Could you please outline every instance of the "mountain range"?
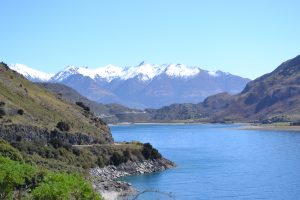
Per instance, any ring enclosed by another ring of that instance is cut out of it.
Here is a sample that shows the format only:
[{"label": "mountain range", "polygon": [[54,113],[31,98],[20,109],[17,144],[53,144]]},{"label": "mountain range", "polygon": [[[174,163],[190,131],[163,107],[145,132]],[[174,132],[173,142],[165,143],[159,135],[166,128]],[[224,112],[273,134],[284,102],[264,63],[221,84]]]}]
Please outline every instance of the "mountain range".
[{"label": "mountain range", "polygon": [[[102,116],[107,123],[124,122],[176,122],[180,121],[187,122],[260,122],[264,123],[283,122],[294,122],[298,123],[300,119],[300,55],[284,62],[273,71],[247,83],[245,87],[238,93],[232,95],[227,92],[223,92],[209,96],[202,101],[195,103],[177,103],[162,107],[158,109],[150,108],[144,110],[136,109],[131,109],[118,104],[110,104],[106,105],[91,101],[74,90],[66,86],[59,83],[54,83],[50,82],[41,84],[56,95],[61,94],[64,99],[71,102],[82,101],[91,108],[97,116]],[[74,73],[74,79],[80,75]]]},{"label": "mountain range", "polygon": [[235,94],[241,91],[250,80],[248,79],[220,71],[209,71],[196,67],[187,66],[182,64],[169,64],[157,65],[143,62],[138,65],[130,67],[121,67],[110,65],[94,69],[90,69],[86,67],[80,67],[70,66],[55,74],[49,74],[35,70],[21,64],[10,65],[10,68],[20,73],[30,80],[36,82],[62,83],[74,89],[82,95],[91,100],[101,103],[116,103],[135,108],[157,108],[174,103],[194,103],[202,101],[208,96],[222,92],[226,92],[231,94]]},{"label": "mountain range", "polygon": [[151,114],[152,120],[161,121],[184,120],[189,121],[216,122],[260,122],[264,123],[283,122],[294,122],[298,123],[300,120],[300,54],[299,56],[284,62],[280,65],[272,72],[264,75],[248,83],[240,94],[232,95],[226,93],[222,93],[211,96],[207,98],[202,102],[197,104],[175,104],[158,109],[146,109],[147,113]]}]

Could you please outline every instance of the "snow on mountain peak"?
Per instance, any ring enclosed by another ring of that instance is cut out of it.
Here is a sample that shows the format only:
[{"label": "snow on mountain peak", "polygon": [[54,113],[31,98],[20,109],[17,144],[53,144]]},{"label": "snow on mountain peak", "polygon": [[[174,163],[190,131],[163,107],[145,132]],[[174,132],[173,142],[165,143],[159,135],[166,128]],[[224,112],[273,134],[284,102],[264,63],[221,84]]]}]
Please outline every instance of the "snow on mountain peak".
[{"label": "snow on mountain peak", "polygon": [[227,74],[220,71],[207,71],[203,70],[198,67],[192,67],[181,64],[164,64],[160,65],[154,64],[150,64],[146,61],[142,61],[139,65],[127,67],[121,67],[110,64],[103,67],[99,67],[94,69],[91,69],[85,66],[81,67],[70,65],[63,70],[59,72],[54,75],[38,71],[30,68],[25,65],[19,64],[11,65],[11,68],[17,71],[25,76],[31,80],[36,81],[47,81],[60,82],[72,75],[76,75],[77,74],[95,79],[103,80],[109,82],[110,82],[116,79],[125,80],[137,77],[141,81],[146,81],[151,80],[156,77],[160,75],[164,74],[170,77],[188,78],[194,76],[198,74],[202,71],[213,77]]},{"label": "snow on mountain peak", "polygon": [[158,65],[149,64],[143,61],[143,62],[138,65],[139,66],[132,67],[128,67],[124,69],[124,76],[121,78],[125,80],[127,79],[132,78],[133,78],[137,76],[140,80],[145,81],[152,79],[163,71],[161,67]]},{"label": "snow on mountain peak", "polygon": [[218,71],[217,71],[211,70],[213,71],[208,71],[208,74],[214,77],[215,77],[219,76]]},{"label": "snow on mountain peak", "polygon": [[39,71],[31,68],[27,66],[22,64],[17,63],[15,64],[9,65],[9,66],[11,69],[16,71],[21,74],[27,78],[32,80],[35,81],[40,81],[44,82],[49,81],[54,74],[50,74]]},{"label": "snow on mountain peak", "polygon": [[93,76],[98,78],[103,79],[109,82],[115,79],[120,78],[123,74],[123,68],[110,64],[104,67],[100,67],[96,69],[92,70],[94,75]]},{"label": "snow on mountain peak", "polygon": [[211,70],[213,71],[208,71],[208,73],[209,75],[214,77],[218,77],[222,75],[228,76],[226,75],[231,75],[231,74],[227,72],[223,72],[218,70],[217,71]]},{"label": "snow on mountain peak", "polygon": [[181,77],[186,77],[193,76],[199,73],[200,72],[200,68],[196,67],[189,67],[185,65],[181,64],[170,64],[166,69],[165,73],[170,76]]},{"label": "snow on mountain peak", "polygon": [[[116,66],[110,64],[106,66],[94,69],[90,69],[86,67],[80,67],[68,66],[65,70],[58,73],[53,77],[53,81],[61,81],[71,75],[76,74],[80,74],[84,76],[87,76],[93,79],[97,78],[98,79],[102,79],[110,82],[115,79],[125,80],[136,77],[142,81],[146,81],[150,80],[159,75],[164,74],[171,77],[180,77],[185,78],[199,74],[202,70],[198,67],[191,67],[181,64],[164,64],[162,65],[150,64],[144,61],[137,66],[125,67],[126,68]],[[216,76],[216,73],[211,72],[210,75],[212,76]]]}]

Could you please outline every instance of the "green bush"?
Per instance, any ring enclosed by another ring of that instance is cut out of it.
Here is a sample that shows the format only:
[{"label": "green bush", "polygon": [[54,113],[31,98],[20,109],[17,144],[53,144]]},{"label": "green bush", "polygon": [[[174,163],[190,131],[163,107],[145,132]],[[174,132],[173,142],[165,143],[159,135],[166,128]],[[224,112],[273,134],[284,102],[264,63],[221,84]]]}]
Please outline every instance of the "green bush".
[{"label": "green bush", "polygon": [[41,143],[37,142],[22,141],[20,142],[15,142],[11,143],[12,145],[13,146],[20,151],[26,154],[32,155],[36,154],[44,158],[51,158],[58,159],[59,155],[59,153],[57,149],[50,145],[45,145]]},{"label": "green bush", "polygon": [[63,146],[63,143],[60,139],[54,138],[49,141],[49,142],[55,149],[59,148]]},{"label": "green bush", "polygon": [[13,160],[20,161],[21,161],[23,160],[22,156],[19,151],[3,140],[0,140],[0,156],[8,157],[9,158]]},{"label": "green bush", "polygon": [[82,108],[86,111],[90,111],[90,108],[87,106],[82,102],[76,102],[76,106],[77,105]]},{"label": "green bush", "polygon": [[107,160],[104,156],[99,156],[97,160],[97,165],[100,167],[105,167],[106,166],[108,161]]},{"label": "green bush", "polygon": [[122,155],[118,152],[114,152],[111,157],[110,159],[111,163],[112,164],[116,166],[117,166],[122,163],[125,162],[124,156]]},{"label": "green bush", "polygon": [[160,153],[159,153],[157,149],[154,149],[150,143],[145,143],[143,147],[142,153],[146,160],[147,159],[157,159],[162,157]]},{"label": "green bush", "polygon": [[6,113],[4,109],[2,108],[0,108],[0,117],[2,117],[6,115]]},{"label": "green bush", "polygon": [[32,196],[34,200],[45,200],[43,199],[52,200],[70,200],[74,199],[94,200],[98,200],[103,199],[96,193],[95,193],[90,183],[89,183],[83,178],[77,174],[55,173],[49,173],[44,179],[42,183],[32,191]]},{"label": "green bush", "polygon": [[18,109],[17,112],[19,115],[23,115],[24,114],[24,110],[22,109]]},{"label": "green bush", "polygon": [[58,122],[56,126],[59,130],[64,131],[69,131],[70,129],[70,127],[68,123],[63,121],[59,121],[61,122]]},{"label": "green bush", "polygon": [[102,199],[93,189],[90,183],[85,180],[84,178],[77,174],[56,173],[52,172],[46,174],[38,168],[21,162],[11,160],[11,159],[1,156],[0,157],[0,200],[24,199],[43,200],[45,199],[50,200],[73,200],[77,199],[90,200],[100,200]]},{"label": "green bush", "polygon": [[27,164],[17,162],[9,159],[2,156],[0,156],[0,199],[16,199],[13,195],[14,191],[20,191],[17,193],[21,193],[22,189],[23,188],[27,188],[29,184],[35,183],[35,178],[37,175],[37,170],[33,167]]}]

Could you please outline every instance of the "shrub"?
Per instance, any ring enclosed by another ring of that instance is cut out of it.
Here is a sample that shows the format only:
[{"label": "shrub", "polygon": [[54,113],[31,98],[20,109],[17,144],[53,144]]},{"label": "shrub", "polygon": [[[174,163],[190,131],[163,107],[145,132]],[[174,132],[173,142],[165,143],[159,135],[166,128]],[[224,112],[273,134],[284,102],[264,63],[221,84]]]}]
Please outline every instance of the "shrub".
[{"label": "shrub", "polygon": [[114,152],[110,159],[111,163],[112,164],[116,166],[117,166],[122,163],[126,161],[125,160],[123,156],[118,152]]},{"label": "shrub", "polygon": [[0,62],[0,66],[1,64],[5,69],[9,70],[7,69],[10,69],[6,63],[2,62]]},{"label": "shrub", "polygon": [[22,156],[19,151],[3,140],[0,140],[0,156],[8,157],[9,158],[13,160],[20,161],[21,161],[23,160]]},{"label": "shrub", "polygon": [[127,143],[130,144],[131,144],[143,146],[143,143],[142,143],[138,141],[133,140],[133,141]]},{"label": "shrub", "polygon": [[0,102],[0,107],[4,106],[5,104],[5,102],[1,101]]},{"label": "shrub", "polygon": [[131,159],[132,156],[130,151],[127,147],[123,154],[124,156],[124,161],[126,162]]},{"label": "shrub", "polygon": [[61,122],[58,122],[56,126],[59,130],[64,131],[69,131],[70,129],[70,127],[68,123],[63,121],[59,121]]},{"label": "shrub", "polygon": [[11,160],[7,158],[0,156],[0,199],[15,199],[13,196],[13,192],[18,189],[20,193],[22,187],[26,187],[31,183],[36,181],[32,180],[37,176],[37,170],[31,166],[30,165]]},{"label": "shrub", "polygon": [[56,149],[62,147],[63,145],[62,141],[56,138],[52,139],[48,142]]},{"label": "shrub", "polygon": [[97,160],[97,164],[99,167],[103,167],[107,165],[107,161],[105,157],[101,156],[99,156]]},{"label": "shrub", "polygon": [[24,110],[22,109],[18,109],[17,112],[19,115],[23,115],[24,114]]},{"label": "shrub", "polygon": [[76,148],[77,147],[72,147],[71,149],[73,154],[77,156],[80,156],[81,154],[81,153],[80,149]]},{"label": "shrub", "polygon": [[76,102],[76,106],[77,105],[82,108],[86,111],[90,111],[90,108],[87,106],[82,102]]},{"label": "shrub", "polygon": [[154,149],[150,143],[145,143],[143,147],[142,153],[146,160],[147,159],[157,159],[162,157],[160,153],[159,153],[157,149]]},{"label": "shrub", "polygon": [[42,183],[32,191],[32,196],[34,200],[39,200],[50,199],[54,200],[58,199],[63,200],[75,199],[94,200],[98,200],[102,199],[93,189],[90,183],[89,183],[83,178],[77,174],[55,173],[49,173],[44,179]]},{"label": "shrub", "polygon": [[298,122],[292,122],[291,121],[290,126],[300,126],[300,122],[296,121]]},{"label": "shrub", "polygon": [[2,108],[0,108],[0,117],[2,117],[6,115],[6,113],[4,109]]}]

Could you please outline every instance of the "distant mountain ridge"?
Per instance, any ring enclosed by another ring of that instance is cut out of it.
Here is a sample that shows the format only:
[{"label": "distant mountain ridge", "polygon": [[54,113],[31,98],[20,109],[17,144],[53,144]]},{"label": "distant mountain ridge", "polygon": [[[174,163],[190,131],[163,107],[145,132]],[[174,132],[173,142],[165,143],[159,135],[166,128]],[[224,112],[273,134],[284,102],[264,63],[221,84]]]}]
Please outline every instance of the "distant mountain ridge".
[{"label": "distant mountain ridge", "polygon": [[39,71],[31,68],[25,65],[16,63],[18,64],[13,64],[9,66],[11,69],[16,71],[24,76],[31,81],[36,82],[46,82],[50,80],[54,75],[55,74],[50,74]]},{"label": "distant mountain ridge", "polygon": [[[45,75],[45,73],[39,72],[31,73],[32,70],[27,70],[28,67],[22,68],[13,68],[30,80],[37,82],[45,82],[62,83],[74,89],[84,96],[94,101],[102,103],[117,103],[135,108],[157,108],[174,103],[179,103],[188,102],[192,103],[199,102],[211,95],[222,92],[227,92],[231,94],[235,94],[241,91],[250,80],[224,72],[218,71],[210,71],[204,70],[198,67],[192,67],[181,64],[170,64],[156,65],[143,62],[136,66],[123,68],[112,65],[108,65],[104,67],[94,69],[90,69],[86,67],[78,67],[70,66],[59,72],[54,75]],[[41,79],[37,78],[40,73]]]},{"label": "distant mountain ridge", "polygon": [[213,122],[261,122],[265,123],[280,122],[300,122],[300,54],[299,56],[284,62],[280,65],[272,72],[264,75],[248,83],[241,93],[234,95],[230,95],[226,93],[222,93],[208,97],[202,103],[194,104],[175,104],[158,109],[148,109],[147,112],[152,114],[152,120],[169,120],[187,120]]},{"label": "distant mountain ridge", "polygon": [[89,107],[92,112],[97,116],[107,123],[117,123],[124,122],[133,121],[137,118],[149,119],[149,115],[143,111],[142,110],[132,109],[126,107],[118,104],[103,104],[92,101],[81,95],[78,92],[71,88],[62,84],[58,83],[35,83],[42,86],[46,88],[60,98],[61,98],[72,103],[82,102],[85,106]]}]

